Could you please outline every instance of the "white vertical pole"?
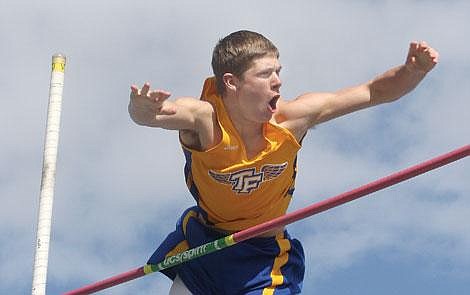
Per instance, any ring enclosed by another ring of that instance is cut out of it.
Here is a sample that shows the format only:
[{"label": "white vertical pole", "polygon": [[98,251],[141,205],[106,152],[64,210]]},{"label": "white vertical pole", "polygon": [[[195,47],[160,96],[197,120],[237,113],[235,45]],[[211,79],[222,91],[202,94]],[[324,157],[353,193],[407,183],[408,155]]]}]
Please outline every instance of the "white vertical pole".
[{"label": "white vertical pole", "polygon": [[44,149],[42,175],[41,184],[37,231],[36,248],[33,272],[32,295],[44,295],[46,291],[46,284],[50,236],[51,230],[53,201],[55,181],[56,166],[58,142],[59,138],[60,120],[64,79],[64,73],[66,61],[66,57],[61,54],[55,54],[52,58],[52,67],[50,85],[48,111]]}]

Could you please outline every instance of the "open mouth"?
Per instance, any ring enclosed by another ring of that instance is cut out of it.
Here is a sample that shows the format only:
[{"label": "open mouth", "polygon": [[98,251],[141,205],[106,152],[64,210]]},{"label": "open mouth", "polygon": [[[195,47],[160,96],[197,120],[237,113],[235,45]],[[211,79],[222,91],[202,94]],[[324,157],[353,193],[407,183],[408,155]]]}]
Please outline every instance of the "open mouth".
[{"label": "open mouth", "polygon": [[273,111],[276,110],[277,104],[277,102],[280,97],[280,95],[278,95],[274,96],[269,102],[269,105],[272,111],[273,109]]}]

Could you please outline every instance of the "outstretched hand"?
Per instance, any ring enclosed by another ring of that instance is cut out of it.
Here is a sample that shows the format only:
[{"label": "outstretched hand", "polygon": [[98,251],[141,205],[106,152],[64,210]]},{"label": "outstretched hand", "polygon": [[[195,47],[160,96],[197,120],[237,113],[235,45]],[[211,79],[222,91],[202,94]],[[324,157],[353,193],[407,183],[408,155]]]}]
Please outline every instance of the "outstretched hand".
[{"label": "outstretched hand", "polygon": [[156,115],[173,115],[176,111],[172,104],[165,103],[171,94],[168,92],[160,89],[156,90],[150,90],[150,84],[146,82],[140,90],[136,85],[131,85],[130,102],[131,106],[140,109],[146,109],[156,113]]},{"label": "outstretched hand", "polygon": [[439,53],[425,42],[417,42],[415,41],[410,43],[410,47],[408,53],[407,59],[406,60],[406,64],[410,69],[427,73],[436,65],[438,61]]}]

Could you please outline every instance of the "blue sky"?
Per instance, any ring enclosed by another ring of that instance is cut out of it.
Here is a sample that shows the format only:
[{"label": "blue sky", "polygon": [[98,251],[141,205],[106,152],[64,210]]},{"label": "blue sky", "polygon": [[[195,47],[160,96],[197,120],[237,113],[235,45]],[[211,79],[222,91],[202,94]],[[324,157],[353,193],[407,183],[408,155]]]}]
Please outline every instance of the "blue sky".
[{"label": "blue sky", "polygon": [[[280,92],[288,99],[307,91],[332,91],[367,81],[391,67],[404,62],[409,42],[424,39],[440,52],[440,63],[413,92],[397,102],[362,111],[318,126],[310,131],[300,152],[296,194],[289,211],[298,209],[464,145],[470,143],[470,84],[467,79],[470,68],[470,4],[466,1],[251,1],[224,2],[216,1],[60,1],[11,1],[0,3],[1,102],[0,189],[0,294],[26,294],[30,292],[50,73],[50,58],[56,52],[64,52],[67,57],[48,278],[48,294],[57,294],[143,265],[158,244],[174,226],[177,216],[193,202],[183,180],[183,156],[175,132],[136,126],[128,117],[127,107],[130,84],[150,81],[154,86],[172,91],[173,96],[198,96],[205,77],[211,75],[210,62],[212,48],[219,38],[239,29],[249,29],[263,33],[277,45],[281,53],[283,87]],[[303,242],[308,261],[303,294],[465,294],[470,286],[470,177],[469,160],[465,159],[362,199],[289,226],[289,231]],[[166,294],[170,283],[163,275],[153,274],[102,293],[107,294]]]}]

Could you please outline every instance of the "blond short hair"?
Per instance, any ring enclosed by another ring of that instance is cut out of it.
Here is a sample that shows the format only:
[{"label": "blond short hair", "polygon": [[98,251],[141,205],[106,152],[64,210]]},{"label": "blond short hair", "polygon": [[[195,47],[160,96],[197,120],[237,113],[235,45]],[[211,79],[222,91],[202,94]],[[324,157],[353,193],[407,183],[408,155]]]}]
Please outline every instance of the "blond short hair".
[{"label": "blond short hair", "polygon": [[217,90],[220,95],[224,94],[225,90],[225,86],[223,80],[223,75],[226,73],[231,73],[240,78],[243,78],[244,71],[248,70],[254,60],[270,54],[279,57],[279,53],[277,48],[269,39],[258,33],[246,30],[242,30],[230,34],[219,41],[213,50],[212,61],[212,67],[216,80],[216,84]]}]

